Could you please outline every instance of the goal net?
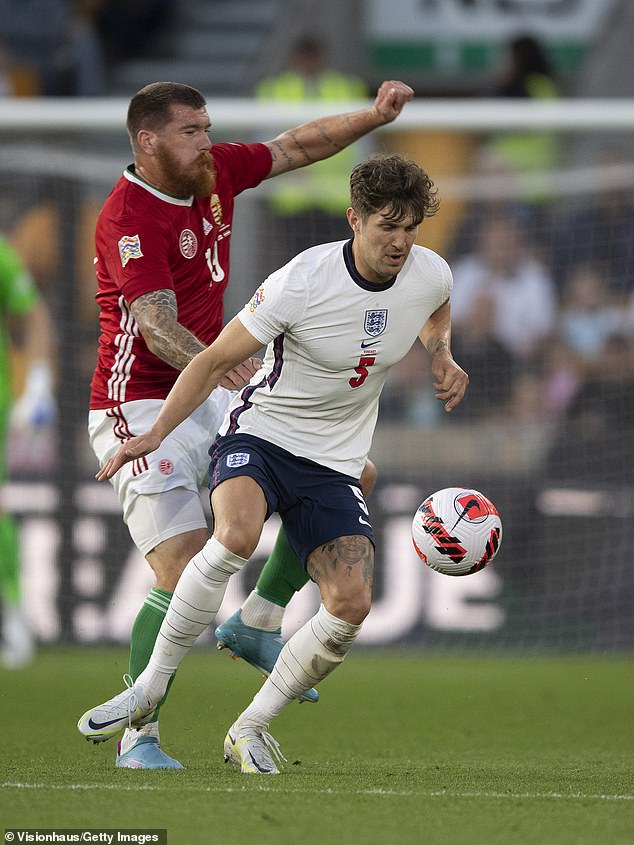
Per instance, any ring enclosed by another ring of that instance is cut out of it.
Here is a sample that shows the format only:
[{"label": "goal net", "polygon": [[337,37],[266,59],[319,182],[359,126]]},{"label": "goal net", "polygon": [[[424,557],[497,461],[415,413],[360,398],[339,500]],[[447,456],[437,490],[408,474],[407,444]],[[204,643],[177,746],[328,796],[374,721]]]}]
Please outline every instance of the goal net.
[{"label": "goal net", "polygon": [[[455,414],[446,415],[434,397],[428,354],[419,345],[391,372],[384,393],[371,456],[379,469],[379,483],[369,502],[377,539],[375,603],[361,637],[366,644],[575,650],[634,647],[634,296],[632,249],[634,238],[634,109],[629,101],[535,103],[414,101],[397,122],[360,141],[347,159],[268,181],[238,198],[232,237],[232,277],[226,299],[226,318],[233,316],[265,276],[297,251],[320,241],[345,239],[346,178],[351,164],[373,151],[399,152],[417,160],[432,176],[442,201],[439,214],[422,225],[418,241],[448,258],[454,274],[452,301],[454,357],[470,374],[468,397]],[[97,338],[92,236],[98,208],[130,159],[123,101],[13,101],[0,103],[0,229],[21,252],[51,307],[56,323],[59,418],[54,431],[10,435],[10,477],[4,489],[4,506],[17,516],[21,530],[26,608],[38,637],[45,642],[127,641],[133,619],[151,583],[150,569],[130,542],[111,488],[93,481],[96,465],[85,435],[88,395]],[[505,528],[501,549],[492,567],[466,578],[449,578],[426,569],[415,556],[410,537],[410,522],[419,503],[435,489],[466,485],[480,490],[497,504]],[[266,141],[287,128],[323,113],[323,108],[281,107],[242,100],[209,102],[214,140]],[[231,582],[219,619],[231,614],[251,588],[275,537],[278,521],[267,524],[255,559]],[[284,631],[289,634],[318,606],[317,590],[310,584],[290,604]]]}]

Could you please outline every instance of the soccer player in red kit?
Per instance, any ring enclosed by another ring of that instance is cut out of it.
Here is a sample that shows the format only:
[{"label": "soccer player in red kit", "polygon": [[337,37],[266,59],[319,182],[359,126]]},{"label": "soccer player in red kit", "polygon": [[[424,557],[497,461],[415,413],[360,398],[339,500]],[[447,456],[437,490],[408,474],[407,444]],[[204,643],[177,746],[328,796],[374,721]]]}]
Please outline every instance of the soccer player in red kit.
[{"label": "soccer player in red kit", "polygon": [[[261,144],[212,143],[206,102],[198,90],[178,83],[154,83],[140,90],[129,103],[127,127],[135,157],[107,199],[98,219],[96,234],[96,267],[101,330],[97,363],[91,387],[89,430],[91,444],[101,466],[126,439],[150,428],[180,371],[219,334],[223,324],[223,294],[229,278],[229,249],[235,196],[269,178],[329,157],[377,127],[394,120],[414,93],[406,84],[392,81],[381,84],[373,104],[362,110],[312,121]],[[132,628],[129,672],[133,680],[145,668],[176,583],[186,564],[202,549],[209,535],[199,491],[206,485],[210,439],[220,426],[233,391],[247,382],[259,366],[252,358],[233,370],[203,404],[166,439],[159,450],[126,466],[113,480],[132,539],[156,574],[156,585],[147,596]],[[130,768],[182,768],[159,747],[158,708],[151,723],[125,732],[118,748],[116,766]],[[307,577],[281,535],[279,560],[271,560],[271,580],[285,581],[279,593],[302,586]],[[255,616],[267,632],[267,607],[274,616],[283,609],[257,595]],[[275,650],[269,670],[282,643],[274,630]]]}]

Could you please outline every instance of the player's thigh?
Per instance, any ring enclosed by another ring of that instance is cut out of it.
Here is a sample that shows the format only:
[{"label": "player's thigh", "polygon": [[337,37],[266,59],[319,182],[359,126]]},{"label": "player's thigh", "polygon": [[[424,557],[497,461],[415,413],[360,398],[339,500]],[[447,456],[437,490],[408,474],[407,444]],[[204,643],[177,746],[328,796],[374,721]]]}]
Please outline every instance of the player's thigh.
[{"label": "player's thigh", "polygon": [[200,531],[209,536],[208,524],[199,491],[181,487],[174,487],[158,493],[139,493],[129,494],[124,501],[124,521],[137,548],[146,556],[159,545],[169,539],[192,532]]},{"label": "player's thigh", "polygon": [[307,558],[306,567],[309,575],[318,585],[322,601],[327,610],[335,616],[353,624],[360,624],[368,614],[371,606],[374,562],[374,547],[369,537],[362,535],[348,535],[339,537],[314,549]]},{"label": "player's thigh", "polygon": [[246,559],[252,555],[258,544],[267,514],[267,502],[261,486],[249,475],[229,477],[215,487],[211,495],[211,504],[214,521],[214,535],[219,542],[232,552]]},{"label": "player's thigh", "polygon": [[284,489],[280,515],[289,540],[296,554],[305,566],[312,552],[332,543],[334,538],[363,535],[373,544],[373,531],[367,506],[358,482],[353,478],[328,468],[305,462],[301,464],[298,460],[294,474],[288,473],[286,478],[288,490]]},{"label": "player's thigh", "polygon": [[125,500],[124,519],[134,543],[144,555],[157,576],[157,583],[160,588],[171,590],[178,579],[188,561],[201,550],[209,536],[209,529],[201,498],[200,493],[183,487],[176,487],[157,493],[128,495]]}]

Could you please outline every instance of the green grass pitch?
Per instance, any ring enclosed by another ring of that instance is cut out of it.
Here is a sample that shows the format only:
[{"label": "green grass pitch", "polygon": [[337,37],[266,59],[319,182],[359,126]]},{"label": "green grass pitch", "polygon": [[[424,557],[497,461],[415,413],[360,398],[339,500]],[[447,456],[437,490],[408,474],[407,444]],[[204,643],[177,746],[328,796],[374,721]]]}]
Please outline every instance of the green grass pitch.
[{"label": "green grass pitch", "polygon": [[32,666],[22,671],[0,671],[0,828],[165,828],[169,845],[252,843],[256,845],[380,845],[459,844],[612,845],[634,843],[633,677],[631,660],[623,655],[552,657],[355,650],[321,688],[320,704],[292,704],[271,727],[289,761],[283,773],[275,777],[247,776],[222,763],[224,732],[261,683],[255,670],[211,649],[199,648],[184,662],[161,719],[163,747],[187,766],[184,772],[115,771],[113,741],[94,747],[81,738],[74,725],[83,711],[121,690],[127,655],[125,649],[43,649]]}]

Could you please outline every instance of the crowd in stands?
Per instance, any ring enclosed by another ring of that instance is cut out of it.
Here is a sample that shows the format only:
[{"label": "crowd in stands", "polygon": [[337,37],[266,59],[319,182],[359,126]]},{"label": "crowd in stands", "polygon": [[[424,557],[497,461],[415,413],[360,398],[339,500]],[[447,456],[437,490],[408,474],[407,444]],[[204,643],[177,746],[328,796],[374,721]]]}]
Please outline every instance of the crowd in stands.
[{"label": "crowd in stands", "polygon": [[0,0],[0,96],[100,96],[107,93],[107,70],[112,63],[129,58],[139,58],[151,51],[156,37],[166,26],[173,6],[173,0],[37,0]]}]

